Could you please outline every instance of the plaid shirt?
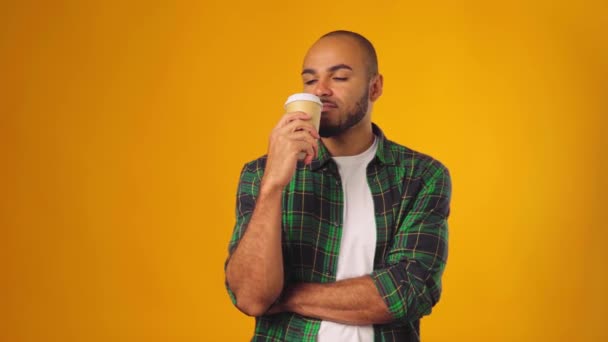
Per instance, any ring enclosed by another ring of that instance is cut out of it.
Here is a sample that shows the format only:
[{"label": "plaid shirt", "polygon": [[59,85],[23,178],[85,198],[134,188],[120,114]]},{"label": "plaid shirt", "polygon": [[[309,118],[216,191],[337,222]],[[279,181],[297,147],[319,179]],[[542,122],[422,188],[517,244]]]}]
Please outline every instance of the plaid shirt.
[{"label": "plaid shirt", "polygon": [[[386,139],[378,126],[372,125],[378,140],[376,156],[367,167],[367,177],[374,203],[377,239],[374,261],[374,270],[370,275],[378,291],[395,319],[393,323],[374,326],[375,341],[419,341],[419,319],[428,314],[440,298],[442,274],[446,265],[448,232],[447,221],[451,191],[449,171],[440,163],[432,158]],[[318,156],[309,167],[299,162],[293,179],[283,191],[282,240],[286,283],[305,282],[327,283],[336,281],[336,275],[343,220],[343,191],[337,167],[324,145],[320,142]],[[277,315],[257,317],[253,341],[315,341],[320,327],[320,320],[293,313],[282,313]],[[245,165],[241,173],[237,196],[236,223],[229,246],[229,255],[233,252],[246,229],[254,209],[266,161],[266,155]],[[227,286],[232,302],[236,303],[234,295]]]}]

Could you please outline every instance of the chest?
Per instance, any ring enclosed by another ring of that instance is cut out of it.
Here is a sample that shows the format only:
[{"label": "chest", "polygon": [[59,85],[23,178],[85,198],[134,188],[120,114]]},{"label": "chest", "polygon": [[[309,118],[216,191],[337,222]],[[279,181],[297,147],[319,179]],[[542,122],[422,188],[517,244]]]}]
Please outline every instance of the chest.
[{"label": "chest", "polygon": [[[301,281],[335,281],[337,264],[344,224],[344,211],[354,199],[368,191],[366,202],[372,212],[375,223],[376,244],[374,260],[374,268],[382,266],[393,235],[409,205],[408,192],[416,189],[402,189],[403,175],[395,168],[370,164],[365,171],[366,183],[353,187],[347,183],[361,178],[354,175],[346,175],[342,178],[336,168],[329,167],[314,172],[307,170],[297,172],[283,194],[283,251],[286,267],[295,279]],[[345,181],[348,186],[344,186]]]}]

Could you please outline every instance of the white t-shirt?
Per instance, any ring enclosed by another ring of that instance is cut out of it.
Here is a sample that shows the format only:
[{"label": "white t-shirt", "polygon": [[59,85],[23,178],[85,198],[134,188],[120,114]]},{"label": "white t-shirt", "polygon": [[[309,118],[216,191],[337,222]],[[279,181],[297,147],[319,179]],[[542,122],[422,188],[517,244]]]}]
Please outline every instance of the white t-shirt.
[{"label": "white t-shirt", "polygon": [[[377,138],[371,147],[360,155],[333,158],[337,165],[343,188],[344,200],[343,224],[336,279],[339,280],[357,277],[369,274],[373,271],[373,266],[376,244],[376,228],[374,207],[372,195],[367,180],[367,166],[374,157],[377,149]],[[363,326],[347,325],[326,321],[322,321],[317,339],[318,342],[361,341],[374,341],[374,333],[372,325]]]}]

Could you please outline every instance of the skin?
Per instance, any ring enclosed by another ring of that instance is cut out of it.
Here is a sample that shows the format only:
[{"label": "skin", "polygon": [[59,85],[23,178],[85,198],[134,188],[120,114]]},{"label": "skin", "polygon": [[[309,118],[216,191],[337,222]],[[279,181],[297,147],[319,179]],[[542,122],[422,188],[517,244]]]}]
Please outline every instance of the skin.
[{"label": "skin", "polygon": [[[302,76],[304,87],[303,91],[319,96],[324,104],[321,120],[321,131],[324,126],[335,126],[345,122],[349,116],[358,109],[358,105],[361,101],[365,101],[366,110],[365,115],[360,122],[338,135],[321,139],[329,151],[334,156],[345,156],[358,154],[370,147],[373,142],[373,136],[371,122],[371,114],[373,103],[382,95],[383,79],[382,75],[375,75],[370,77],[364,52],[353,38],[345,36],[333,36],[320,39],[311,48],[304,59]],[[368,97],[362,99],[364,95]]]},{"label": "skin", "polygon": [[[313,283],[288,284],[280,301],[275,303],[283,288],[283,260],[281,246],[281,192],[294,175],[298,152],[307,152],[305,163],[309,164],[317,156],[317,141],[320,137],[309,122],[310,117],[300,112],[286,114],[272,131],[269,143],[267,165],[261,184],[260,194],[250,223],[227,267],[227,280],[237,299],[237,307],[246,314],[253,316],[289,311],[307,316],[347,324],[360,325],[390,323],[393,319],[369,275],[327,284]],[[374,139],[371,123],[372,104],[382,95],[383,79],[380,74],[370,75],[365,52],[352,37],[345,36],[331,36],[320,39],[312,46],[304,59],[302,77],[305,92],[319,96],[324,103],[320,131],[334,134],[320,138],[333,156],[359,155],[370,147]]]}]

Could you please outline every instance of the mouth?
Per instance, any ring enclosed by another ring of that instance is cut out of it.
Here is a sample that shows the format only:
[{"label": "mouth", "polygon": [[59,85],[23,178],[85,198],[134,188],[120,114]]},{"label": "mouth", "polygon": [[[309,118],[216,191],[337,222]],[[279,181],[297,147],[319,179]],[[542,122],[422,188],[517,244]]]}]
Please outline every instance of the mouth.
[{"label": "mouth", "polygon": [[322,111],[325,112],[338,107],[337,106],[335,103],[328,101],[322,101],[323,105],[323,107]]}]

